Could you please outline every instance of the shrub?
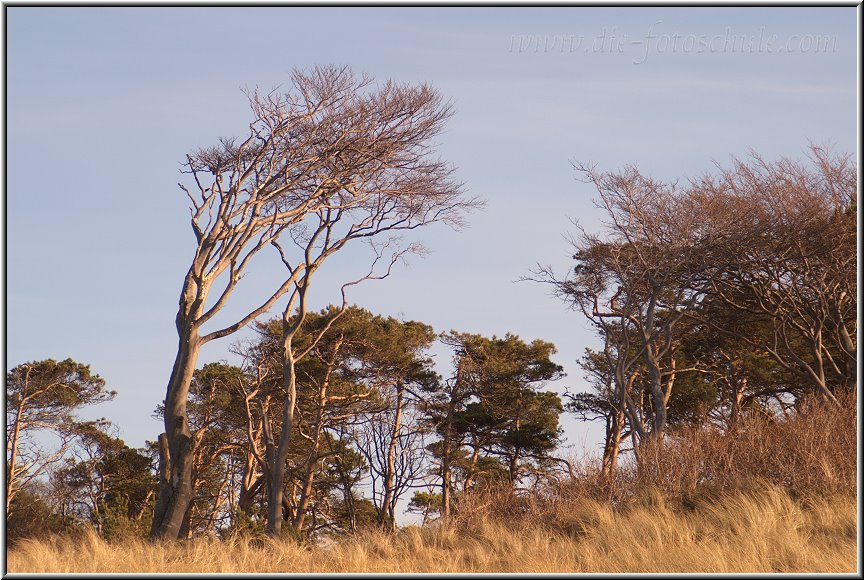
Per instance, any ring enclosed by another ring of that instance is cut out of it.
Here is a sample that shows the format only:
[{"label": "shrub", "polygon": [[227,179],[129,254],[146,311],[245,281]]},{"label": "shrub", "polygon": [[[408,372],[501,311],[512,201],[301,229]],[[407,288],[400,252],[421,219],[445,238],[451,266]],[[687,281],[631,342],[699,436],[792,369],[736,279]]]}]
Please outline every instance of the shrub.
[{"label": "shrub", "polygon": [[674,509],[692,509],[733,493],[755,493],[775,489],[799,500],[837,496],[854,497],[856,492],[856,403],[853,396],[845,396],[840,407],[818,400],[804,402],[789,416],[772,418],[761,414],[743,416],[733,429],[723,430],[711,425],[678,428],[662,441],[643,446],[638,462],[630,456],[618,467],[613,478],[604,476],[597,465],[586,463],[575,466],[573,477],[527,493],[521,493],[504,484],[461,494],[454,506],[455,523],[470,530],[493,521],[509,527],[541,524],[570,534],[579,532],[605,510],[626,511],[630,509],[658,507]]},{"label": "shrub", "polygon": [[71,522],[53,513],[47,502],[37,494],[22,488],[13,498],[7,515],[6,528],[6,536],[8,544],[12,545],[25,538],[45,538],[53,534],[64,533],[71,529]]}]

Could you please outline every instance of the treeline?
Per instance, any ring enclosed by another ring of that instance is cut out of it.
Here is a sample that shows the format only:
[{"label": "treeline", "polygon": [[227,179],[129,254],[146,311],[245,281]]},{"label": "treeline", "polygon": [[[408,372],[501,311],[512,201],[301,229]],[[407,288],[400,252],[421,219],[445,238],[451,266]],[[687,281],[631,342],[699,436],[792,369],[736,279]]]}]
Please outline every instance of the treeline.
[{"label": "treeline", "polygon": [[602,350],[587,349],[581,365],[593,382],[593,391],[570,396],[570,409],[589,419],[601,418],[607,427],[602,469],[611,474],[625,440],[637,455],[643,445],[659,439],[673,425],[711,423],[732,431],[742,413],[789,414],[810,396],[822,397],[838,405],[857,387],[857,280],[856,275],[857,173],[851,158],[812,145],[807,159],[769,162],[755,154],[683,184],[657,182],[630,166],[619,172],[600,172],[586,165],[576,168],[597,191],[597,202],[606,220],[602,233],[582,231],[571,239],[575,267],[560,278],[549,267],[537,267],[534,278],[552,285],[557,295],[591,322],[602,341]]},{"label": "treeline", "polygon": [[[555,346],[540,339],[528,344],[512,334],[501,338],[454,332],[438,335],[426,324],[378,316],[356,306],[307,314],[307,324],[295,340],[298,349],[311,349],[296,366],[298,388],[292,439],[287,458],[287,482],[280,516],[297,537],[354,531],[371,525],[395,530],[398,501],[405,496],[424,518],[449,514],[454,495],[501,481],[529,487],[556,475],[559,463],[551,454],[560,440],[561,397],[542,386],[562,376],[562,368],[550,360]],[[74,361],[42,361],[18,366],[6,376],[9,403],[13,470],[7,484],[11,521],[24,526],[37,508],[59,529],[91,524],[107,537],[146,532],[155,499],[158,452],[152,442],[147,449],[133,450],[111,435],[110,423],[76,421],[71,413],[76,407],[110,398],[102,380]],[[207,534],[222,538],[241,531],[262,531],[267,511],[267,473],[273,453],[273,434],[284,403],[282,358],[279,353],[281,320],[275,319],[255,324],[256,339],[232,347],[242,364],[211,363],[195,371],[190,390],[189,422],[196,436],[192,467],[193,500],[184,516],[182,537]],[[29,455],[25,462],[20,451],[32,443],[35,429],[51,428],[64,439],[64,456]],[[435,372],[428,351],[438,341],[451,348],[453,373],[445,379]],[[31,481],[44,469],[51,476],[37,488]],[[24,465],[41,465],[29,472]]]},{"label": "treeline", "polygon": [[[601,474],[612,481],[622,452],[640,469],[685,427],[735,432],[743,417],[794,415],[813,396],[840,406],[857,387],[856,266],[857,172],[849,157],[813,146],[807,159],[768,162],[755,155],[683,183],[661,183],[630,167],[614,173],[579,164],[576,171],[595,187],[604,225],[597,233],[581,229],[571,239],[574,266],[562,275],[540,266],[527,278],[544,283],[596,328],[603,348],[587,349],[581,363],[592,389],[567,392],[563,399],[543,386],[562,375],[552,343],[451,332],[440,334],[422,322],[388,319],[347,303],[353,285],[388,277],[397,260],[423,249],[399,236],[440,221],[457,228],[481,202],[466,196],[451,167],[436,157],[432,143],[453,111],[428,85],[377,84],[344,68],[322,67],[293,73],[287,93],[248,93],[253,118],[246,135],[189,154],[184,165],[196,251],[182,282],[175,321],[179,341],[160,415],[166,430],[144,450],[131,450],[112,434],[109,423],[76,421],[74,409],[113,397],[88,367],[71,361],[20,364],[7,374],[7,521],[93,524],[105,534],[133,531],[157,540],[262,529],[272,536],[351,532],[369,524],[392,530],[400,498],[425,518],[449,518],[463,494],[494,484],[525,490],[576,474],[572,462],[555,455],[562,411],[606,423]],[[212,330],[213,323],[252,264],[270,247],[284,267],[284,279],[234,322]],[[370,248],[368,266],[341,285],[342,302],[317,313],[307,308],[314,274],[336,253],[359,244]],[[237,364],[196,365],[202,346],[252,325],[256,338],[233,346]],[[437,340],[453,352],[451,370],[442,377],[434,371],[428,351]],[[46,428],[60,437],[59,451],[43,452],[31,435]],[[281,299],[285,307],[275,319],[261,317]]]}]

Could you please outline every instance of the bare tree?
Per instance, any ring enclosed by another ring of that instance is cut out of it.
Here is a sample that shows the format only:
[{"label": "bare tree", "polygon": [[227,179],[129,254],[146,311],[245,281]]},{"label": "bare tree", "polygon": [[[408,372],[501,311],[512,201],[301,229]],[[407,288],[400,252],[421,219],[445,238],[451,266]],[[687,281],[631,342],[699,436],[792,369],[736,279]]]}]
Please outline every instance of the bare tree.
[{"label": "bare tree", "polygon": [[[637,454],[642,441],[659,437],[666,424],[668,407],[676,379],[697,371],[726,393],[728,408],[719,416],[732,425],[744,404],[774,398],[784,410],[808,390],[835,401],[836,390],[853,388],[857,379],[855,244],[857,209],[857,171],[849,157],[812,145],[808,162],[785,159],[770,163],[756,154],[694,180],[681,187],[648,179],[632,166],[619,173],[599,173],[589,166],[577,166],[599,192],[599,205],[608,220],[601,236],[583,231],[571,241],[577,266],[561,279],[547,267],[537,268],[534,279],[552,284],[557,295],[586,316],[605,339],[603,353],[593,353],[590,362],[609,398],[586,396],[573,400],[576,410],[606,417],[608,437],[603,469],[607,469],[624,432],[619,417],[624,414]],[[764,367],[777,365],[773,380]],[[751,387],[750,377],[763,384]]]},{"label": "bare tree", "polygon": [[706,176],[694,185],[704,204],[703,221],[709,229],[731,231],[722,244],[726,257],[724,267],[712,279],[712,292],[729,306],[754,319],[768,319],[772,331],[767,338],[725,328],[737,338],[768,354],[778,363],[824,397],[836,402],[834,392],[839,388],[855,388],[857,366],[856,323],[856,221],[857,171],[850,158],[811,144],[809,160],[797,161],[786,158],[770,163],[754,152],[747,160],[735,159],[730,168],[719,168],[716,176]]},{"label": "bare tree", "polygon": [[[264,95],[254,91],[248,94],[254,117],[245,140],[223,139],[218,146],[189,154],[183,170],[194,179],[194,193],[181,184],[191,202],[192,226],[197,242],[195,256],[183,284],[176,322],[179,344],[165,399],[165,432],[160,438],[160,489],[150,538],[176,538],[192,496],[191,479],[192,451],[197,441],[189,426],[186,411],[189,387],[201,345],[235,332],[269,309],[281,296],[290,291],[289,311],[299,304],[305,309],[305,295],[311,275],[324,259],[353,239],[368,239],[384,230],[411,229],[436,220],[457,224],[463,212],[477,203],[463,198],[447,164],[431,158],[430,139],[440,131],[451,110],[429,86],[405,87],[389,82],[376,91],[366,91],[372,82],[368,77],[356,78],[347,68],[317,67],[307,73],[295,71],[289,91]],[[278,248],[290,274],[282,285],[245,316],[231,324],[202,335],[201,328],[223,308],[253,257],[270,243]],[[291,262],[277,241],[286,229],[308,251]],[[286,359],[291,359],[290,337],[298,330],[285,321]],[[216,280],[224,284],[211,306],[206,302]],[[335,227],[353,219],[352,226],[340,239],[335,237]],[[293,378],[286,376],[286,390],[291,400]],[[289,403],[286,414],[294,413]]]},{"label": "bare tree", "polygon": [[394,406],[373,417],[372,421],[363,424],[354,434],[358,448],[369,464],[373,498],[378,514],[376,522],[381,528],[391,531],[396,529],[396,505],[409,489],[426,486],[420,483],[427,471],[424,449],[426,431],[419,409],[410,401],[403,398],[394,402]]},{"label": "bare tree", "polygon": [[[368,279],[380,279],[388,276],[394,263],[406,253],[423,251],[418,244],[401,244],[398,233],[439,222],[459,227],[466,212],[480,205],[478,201],[464,197],[461,184],[453,181],[453,168],[433,156],[432,139],[441,132],[452,111],[438,92],[427,85],[401,85],[390,80],[375,90],[365,90],[370,79],[356,79],[345,69],[317,69],[308,75],[297,75],[295,82],[307,94],[329,93],[336,87],[344,87],[349,95],[338,106],[328,110],[326,116],[331,133],[326,164],[319,169],[318,180],[330,184],[322,197],[326,202],[289,227],[294,252],[273,241],[288,272],[289,300],[283,312],[283,358],[285,399],[278,443],[274,440],[268,442],[268,533],[278,534],[281,528],[281,508],[286,459],[291,438],[296,404],[296,364],[314,348],[318,338],[298,351],[292,343],[304,324],[308,305],[308,293],[313,275],[331,255],[356,242],[368,242],[373,250],[372,264],[367,274],[342,286],[342,311],[346,306],[345,291],[347,287]],[[276,110],[285,106],[286,100],[273,97],[269,105]],[[387,265],[380,273],[375,267],[383,258]],[[330,328],[326,325],[318,339]]]},{"label": "bare tree", "polygon": [[[706,254],[711,249],[703,243],[697,204],[687,195],[687,189],[648,178],[631,165],[620,172],[597,172],[592,166],[576,165],[577,169],[598,191],[597,204],[607,219],[603,235],[591,234],[581,228],[578,236],[570,239],[577,265],[568,276],[559,279],[549,267],[538,267],[533,279],[553,284],[555,294],[582,312],[606,339],[603,354],[612,373],[617,410],[624,413],[638,441],[660,436],[666,426],[668,405],[676,374],[674,353],[679,343],[677,330],[686,314],[697,307],[704,297],[713,264]],[[632,387],[642,372],[650,393],[650,419],[642,417],[643,406],[632,401]]]}]

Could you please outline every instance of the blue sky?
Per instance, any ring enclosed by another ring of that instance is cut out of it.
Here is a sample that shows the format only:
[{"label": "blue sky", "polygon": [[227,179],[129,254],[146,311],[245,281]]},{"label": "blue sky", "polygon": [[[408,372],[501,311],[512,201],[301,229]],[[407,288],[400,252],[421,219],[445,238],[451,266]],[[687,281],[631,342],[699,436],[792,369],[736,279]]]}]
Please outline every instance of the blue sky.
[{"label": "blue sky", "polygon": [[[610,170],[632,162],[661,178],[693,176],[751,148],[770,158],[801,155],[809,138],[856,154],[856,8],[117,8],[55,8],[7,7],[6,243],[7,369],[27,360],[71,357],[91,365],[119,394],[115,401],[87,413],[114,420],[129,445],[140,446],[162,429],[151,413],[163,396],[177,342],[173,323],[181,281],[195,248],[184,194],[177,188],[179,163],[187,151],[244,130],[250,116],[241,87],[271,88],[287,81],[291,68],[343,63],[379,78],[432,83],[455,104],[456,113],[438,143],[442,156],[456,164],[469,192],[486,199],[487,209],[470,217],[470,227],[459,232],[433,226],[419,235],[432,252],[386,279],[353,289],[350,299],[374,312],[424,321],[440,331],[456,330],[552,340],[569,375],[552,388],[581,390],[585,385],[575,361],[596,341],[584,322],[536,284],[514,282],[539,261],[564,270],[569,264],[564,234],[572,229],[570,217],[596,229],[591,188],[576,181],[569,160],[593,161]],[[250,275],[221,320],[228,321],[265,293],[281,272],[264,264]],[[336,299],[336,290],[362,258],[354,254],[337,259],[320,273],[316,307]],[[565,419],[564,425],[575,454],[599,442],[600,428]],[[200,363],[229,358],[228,345],[243,334],[205,346]],[[755,37],[749,48],[734,39]],[[444,370],[449,355],[437,352]]]}]

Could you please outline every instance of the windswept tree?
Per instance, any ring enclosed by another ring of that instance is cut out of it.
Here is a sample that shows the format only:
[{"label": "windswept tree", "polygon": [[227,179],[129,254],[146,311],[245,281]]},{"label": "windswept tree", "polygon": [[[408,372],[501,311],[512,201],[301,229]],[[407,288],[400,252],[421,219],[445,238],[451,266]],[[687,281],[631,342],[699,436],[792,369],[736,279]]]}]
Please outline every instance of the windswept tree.
[{"label": "windswept tree", "polygon": [[[14,499],[21,489],[36,478],[45,473],[50,466],[60,460],[74,439],[78,422],[74,415],[75,411],[83,407],[111,400],[117,392],[105,390],[105,382],[99,375],[91,373],[89,366],[70,359],[58,362],[50,359],[20,364],[7,373],[6,382],[7,465],[6,476],[6,510],[8,515]],[[48,452],[39,442],[35,436],[39,431],[52,433],[60,437],[60,446]]]},{"label": "windswept tree", "polygon": [[851,158],[811,144],[809,158],[801,161],[785,158],[771,163],[753,152],[748,159],[734,159],[730,168],[719,168],[715,175],[707,175],[694,184],[695,193],[703,202],[702,222],[713,232],[727,230],[721,245],[727,256],[724,267],[712,280],[712,291],[717,298],[749,318],[766,321],[771,332],[758,334],[726,328],[736,338],[763,352],[821,396],[836,402],[836,391],[854,389],[857,378],[857,278],[856,274],[857,170]]},{"label": "windswept tree", "polygon": [[[680,342],[680,332],[688,314],[696,309],[704,298],[715,265],[712,259],[713,246],[703,239],[700,217],[701,206],[688,195],[688,189],[673,183],[664,183],[645,176],[633,165],[620,172],[599,172],[592,166],[578,165],[577,169],[597,191],[597,203],[607,221],[601,234],[591,233],[580,227],[579,234],[570,240],[576,264],[565,277],[557,277],[548,266],[537,268],[534,279],[552,284],[556,295],[588,318],[604,338],[603,357],[613,380],[616,407],[626,415],[637,442],[662,436],[667,420],[667,409],[676,377],[683,369],[676,369],[675,352]],[[648,388],[649,404],[647,417],[641,411],[647,407],[635,404],[633,388],[638,380],[644,380]]]},{"label": "windswept tree", "polygon": [[583,365],[594,383],[595,392],[572,395],[570,409],[587,417],[605,417],[608,427],[603,469],[610,474],[622,439],[631,436],[637,456],[642,442],[661,437],[667,425],[713,421],[732,429],[743,411],[787,412],[812,393],[837,403],[836,393],[853,388],[857,381],[856,232],[857,169],[849,157],[812,145],[808,159],[768,161],[754,153],[680,186],[648,179],[632,166],[619,173],[598,173],[591,167],[578,167],[599,192],[598,205],[607,219],[599,235],[583,231],[572,242],[576,265],[565,277],[556,277],[550,268],[539,268],[534,278],[553,284],[555,293],[592,322],[603,340],[603,351],[590,351]]},{"label": "windswept tree", "polygon": [[[309,86],[304,75],[296,72],[292,78],[296,90],[287,96],[281,106],[274,108],[272,96],[255,92],[248,95],[253,118],[245,139],[222,139],[217,146],[198,150],[186,156],[183,172],[191,177],[195,186],[180,185],[189,198],[191,206],[191,225],[197,244],[192,263],[183,281],[176,321],[178,349],[166,392],[164,416],[165,432],[159,439],[160,459],[160,490],[151,530],[152,539],[176,539],[193,495],[191,472],[196,441],[189,424],[187,406],[190,386],[201,347],[209,341],[226,336],[243,327],[269,308],[291,286],[288,281],[238,321],[211,332],[203,332],[201,328],[223,308],[253,257],[278,238],[288,225],[304,220],[306,213],[328,203],[324,195],[333,186],[329,180],[321,180],[318,170],[328,161],[321,158],[334,137],[327,130],[327,109],[340,107],[350,91],[344,86],[332,86],[325,90]],[[219,280],[222,290],[208,303],[211,290]]]},{"label": "windswept tree", "polygon": [[[430,140],[441,131],[452,110],[432,87],[400,85],[391,81],[375,89],[370,78],[357,78],[347,68],[319,67],[307,72],[295,71],[287,92],[248,93],[253,119],[244,139],[222,139],[219,145],[190,153],[183,167],[193,185],[181,185],[191,202],[191,224],[197,245],[191,265],[183,281],[177,317],[178,349],[166,392],[164,419],[165,432],[160,438],[160,491],[151,528],[151,539],[177,539],[192,496],[191,470],[197,439],[186,416],[189,389],[201,346],[238,330],[270,308],[285,292],[291,295],[284,319],[284,355],[286,360],[284,425],[291,425],[296,397],[293,338],[303,323],[311,274],[331,255],[353,240],[368,240],[382,233],[410,229],[438,220],[457,225],[463,213],[477,202],[465,199],[448,165],[434,158]],[[267,246],[275,246],[287,268],[286,281],[238,320],[209,332],[201,329],[224,307],[254,257]],[[271,472],[271,504],[280,506],[283,461],[290,442],[290,427],[280,435],[272,464],[280,466]],[[287,232],[298,249],[296,257],[278,241]],[[395,260],[404,250],[396,250],[390,257]],[[215,284],[218,291],[209,299]]]}]

